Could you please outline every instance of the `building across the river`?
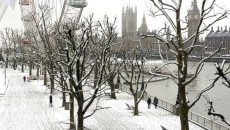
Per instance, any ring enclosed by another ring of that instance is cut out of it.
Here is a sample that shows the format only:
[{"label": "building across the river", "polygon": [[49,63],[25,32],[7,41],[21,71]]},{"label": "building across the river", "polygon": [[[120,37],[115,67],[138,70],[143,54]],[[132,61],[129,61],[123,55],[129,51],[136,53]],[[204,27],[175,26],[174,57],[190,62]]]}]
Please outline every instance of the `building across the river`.
[{"label": "building across the river", "polygon": [[210,54],[216,51],[220,46],[223,41],[224,43],[221,48],[220,53],[219,51],[218,56],[225,55],[230,55],[230,27],[228,30],[226,25],[224,29],[219,27],[218,26],[215,32],[213,28],[211,28],[211,30],[207,36],[205,38],[205,42],[206,46],[209,46],[205,52]]}]

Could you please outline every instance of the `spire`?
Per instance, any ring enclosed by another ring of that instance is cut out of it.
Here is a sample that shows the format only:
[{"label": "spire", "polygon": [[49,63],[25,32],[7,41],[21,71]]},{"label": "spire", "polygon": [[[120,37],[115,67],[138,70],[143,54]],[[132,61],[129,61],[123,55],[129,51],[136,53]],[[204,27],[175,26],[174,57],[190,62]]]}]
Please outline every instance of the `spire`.
[{"label": "spire", "polygon": [[142,22],[140,29],[140,30],[142,33],[146,33],[148,30],[148,28],[146,22],[145,13],[143,13],[143,17]]},{"label": "spire", "polygon": [[170,26],[168,26],[166,34],[170,34]]},{"label": "spire", "polygon": [[193,0],[192,2],[192,6],[197,6],[197,0]]},{"label": "spire", "polygon": [[137,13],[137,6],[135,4],[135,13]]},{"label": "spire", "polygon": [[192,4],[189,10],[191,11],[198,10],[199,10],[197,4],[197,0],[192,0]]},{"label": "spire", "polygon": [[225,32],[229,31],[227,30],[227,26],[225,26],[225,28],[224,32]]},{"label": "spire", "polygon": [[146,24],[145,11],[143,14],[142,24]]},{"label": "spire", "polygon": [[170,33],[170,28],[169,25],[166,32],[166,36],[167,40],[170,40],[170,35],[171,31]]},{"label": "spire", "polygon": [[219,27],[218,25],[216,33],[219,32],[220,32]]},{"label": "spire", "polygon": [[214,32],[213,29],[213,27],[211,27],[211,29],[210,33]]}]

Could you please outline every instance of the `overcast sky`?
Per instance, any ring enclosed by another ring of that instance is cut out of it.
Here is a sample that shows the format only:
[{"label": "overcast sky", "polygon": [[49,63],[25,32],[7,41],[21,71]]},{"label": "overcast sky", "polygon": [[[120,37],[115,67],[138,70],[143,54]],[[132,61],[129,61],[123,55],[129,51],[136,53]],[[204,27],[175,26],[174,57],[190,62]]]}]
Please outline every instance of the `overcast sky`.
[{"label": "overcast sky", "polygon": [[[119,33],[120,32],[121,26],[121,19],[122,7],[125,6],[129,6],[129,5],[134,7],[137,6],[138,12],[138,27],[140,26],[142,19],[144,11],[145,12],[147,24],[150,30],[157,29],[159,29],[163,22],[164,24],[164,19],[160,18],[154,18],[150,16],[150,14],[149,10],[152,9],[152,4],[148,1],[150,0],[87,0],[88,2],[88,6],[84,9],[82,17],[86,17],[91,14],[94,13],[94,18],[99,20],[102,19],[105,14],[112,18],[117,17],[118,21],[117,25]],[[6,27],[16,28],[21,29],[23,29],[23,24],[21,20],[21,16],[20,7],[17,0],[15,7],[13,11],[9,6],[7,9],[5,14],[0,22],[0,30],[1,30]],[[182,15],[186,15],[188,10],[191,5],[191,0],[184,0],[183,6],[183,10]],[[223,7],[229,6],[230,8],[230,5],[226,2],[229,0],[216,0],[219,1],[219,6],[225,6]],[[220,26],[229,26],[230,20],[228,19],[220,23],[217,24]],[[199,9],[202,1],[201,0],[197,0]],[[167,0],[170,1],[172,0]],[[211,0],[206,0],[209,1]]]}]

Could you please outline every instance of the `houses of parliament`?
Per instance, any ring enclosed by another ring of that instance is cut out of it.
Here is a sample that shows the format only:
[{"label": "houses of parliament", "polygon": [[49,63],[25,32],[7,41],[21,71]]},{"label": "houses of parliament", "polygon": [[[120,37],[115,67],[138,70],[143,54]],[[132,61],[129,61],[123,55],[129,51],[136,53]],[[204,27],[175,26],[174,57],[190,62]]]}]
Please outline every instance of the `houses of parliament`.
[{"label": "houses of parliament", "polygon": [[[146,49],[157,49],[158,44],[152,44],[157,42],[155,38],[148,37],[146,38],[141,38],[141,34],[153,35],[155,31],[149,31],[146,21],[145,14],[143,14],[142,22],[140,26],[141,27],[137,27],[137,7],[133,7],[135,8],[128,6],[122,8],[122,36],[118,39],[123,40],[124,44],[122,48],[123,51],[128,51],[132,50],[137,47],[143,48]],[[219,27],[215,33],[213,29],[212,28],[209,34],[205,37],[205,41],[200,41],[200,43],[198,39],[199,44],[206,46],[211,43],[210,48],[206,50],[205,49],[206,53],[211,53],[213,52],[219,47],[220,41],[224,41],[225,43],[224,45],[225,49],[222,49],[219,54],[221,55],[225,55],[230,54],[230,27],[228,31],[226,26],[225,29],[219,29]],[[188,10],[188,29],[187,38],[191,37],[196,31],[196,29],[200,19],[200,11],[197,5],[197,0],[192,0],[190,8]],[[170,40],[170,30],[171,29],[167,28],[165,34],[166,32],[166,38]],[[168,49],[166,45],[162,45],[161,48],[163,51]]]}]

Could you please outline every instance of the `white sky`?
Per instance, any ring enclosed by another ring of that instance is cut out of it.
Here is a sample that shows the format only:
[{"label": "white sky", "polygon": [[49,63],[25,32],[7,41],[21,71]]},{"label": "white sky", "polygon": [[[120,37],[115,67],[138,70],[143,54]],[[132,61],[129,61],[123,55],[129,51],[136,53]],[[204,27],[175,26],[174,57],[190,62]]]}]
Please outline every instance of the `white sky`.
[{"label": "white sky", "polygon": [[[117,16],[118,22],[118,30],[120,33],[121,27],[121,20],[122,6],[126,6],[130,4],[131,6],[135,7],[136,4],[138,11],[138,23],[137,21],[138,26],[136,27],[139,27],[141,23],[144,11],[146,16],[147,24],[150,30],[157,29],[159,29],[163,24],[165,20],[162,18],[154,18],[148,15],[150,14],[149,9],[153,8],[152,7],[152,4],[147,0],[87,0],[88,2],[88,6],[84,9],[82,17],[86,17],[90,14],[94,13],[94,17],[97,21],[97,19],[102,19],[105,14],[109,14],[107,15],[112,18]],[[0,22],[0,30],[3,30],[3,28],[8,27],[14,28],[23,29],[23,24],[21,20],[20,5],[19,7],[18,0],[17,1],[15,7],[13,11],[9,6],[7,9],[5,14]],[[182,16],[187,14],[187,10],[191,5],[191,0],[184,0],[183,6],[182,10],[183,8]],[[218,4],[225,7],[230,8],[230,6],[227,1],[229,0],[217,0]],[[229,19],[228,19],[224,21],[216,24],[216,25],[223,26],[221,27],[227,26],[230,21]],[[197,0],[199,9],[202,1],[201,0]],[[207,2],[211,1],[212,0],[207,0]],[[172,0],[167,0],[170,1]]]}]

